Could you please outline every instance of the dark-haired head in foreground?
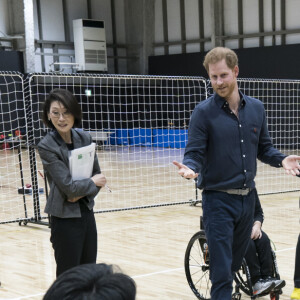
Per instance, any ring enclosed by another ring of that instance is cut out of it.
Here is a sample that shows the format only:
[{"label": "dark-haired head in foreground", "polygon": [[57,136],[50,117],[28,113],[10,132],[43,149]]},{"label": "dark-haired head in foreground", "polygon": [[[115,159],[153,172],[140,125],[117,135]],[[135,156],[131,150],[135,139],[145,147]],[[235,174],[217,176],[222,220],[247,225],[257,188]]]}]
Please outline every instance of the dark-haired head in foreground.
[{"label": "dark-haired head in foreground", "polygon": [[88,264],[80,265],[66,271],[59,276],[50,287],[44,297],[43,300],[86,300],[92,300],[96,299],[107,300],[134,300],[136,295],[136,286],[134,280],[130,277],[122,272],[117,266],[102,264]]}]

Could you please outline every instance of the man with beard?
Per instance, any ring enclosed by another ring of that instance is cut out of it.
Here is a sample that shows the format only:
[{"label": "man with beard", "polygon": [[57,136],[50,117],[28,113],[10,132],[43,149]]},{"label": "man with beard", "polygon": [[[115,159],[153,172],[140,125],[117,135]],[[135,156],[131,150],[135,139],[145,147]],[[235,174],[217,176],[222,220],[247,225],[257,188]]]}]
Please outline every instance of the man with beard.
[{"label": "man with beard", "polygon": [[275,149],[271,141],[267,127],[265,111],[262,102],[241,93],[238,88],[237,79],[239,71],[237,55],[232,50],[222,47],[216,47],[206,54],[204,64],[215,92],[213,96],[198,104],[194,110],[190,121],[188,139],[185,151],[183,162],[173,162],[178,169],[178,173],[185,178],[190,179],[198,177],[198,188],[203,189],[202,196],[203,220],[210,253],[210,278],[212,283],[211,294],[211,300],[229,300],[232,296],[232,283],[234,274],[240,267],[247,248],[252,228],[255,200],[254,188],[255,188],[256,158],[274,167],[283,167],[287,174],[299,175],[299,164],[300,156],[294,155],[286,156]]}]

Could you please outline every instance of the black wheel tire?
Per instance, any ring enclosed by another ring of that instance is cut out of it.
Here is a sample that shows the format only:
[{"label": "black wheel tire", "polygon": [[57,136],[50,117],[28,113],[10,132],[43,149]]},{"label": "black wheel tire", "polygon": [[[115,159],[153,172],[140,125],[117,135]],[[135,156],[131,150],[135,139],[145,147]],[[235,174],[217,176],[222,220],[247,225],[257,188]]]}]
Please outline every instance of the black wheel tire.
[{"label": "black wheel tire", "polygon": [[186,249],[184,261],[185,272],[188,283],[191,289],[197,298],[203,300],[210,300],[210,296],[211,282],[209,278],[209,253],[206,240],[205,233],[204,231],[199,231],[193,235],[188,244]]},{"label": "black wheel tire", "polygon": [[250,275],[248,267],[246,263],[245,259],[243,259],[242,265],[238,272],[236,272],[235,277],[234,279],[236,283],[243,292],[249,296],[253,295],[252,285],[250,279]]}]

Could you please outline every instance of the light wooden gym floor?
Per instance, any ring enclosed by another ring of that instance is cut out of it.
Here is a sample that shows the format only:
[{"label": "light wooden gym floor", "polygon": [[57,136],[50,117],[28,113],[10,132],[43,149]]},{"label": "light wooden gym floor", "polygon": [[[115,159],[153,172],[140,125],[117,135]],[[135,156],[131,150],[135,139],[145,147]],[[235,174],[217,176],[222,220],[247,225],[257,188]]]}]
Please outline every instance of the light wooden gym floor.
[{"label": "light wooden gym floor", "polygon": [[[199,206],[178,205],[109,213],[96,214],[98,230],[98,262],[112,263],[120,266],[123,271],[135,279],[137,286],[137,300],[155,299],[169,300],[181,300],[196,299],[189,287],[185,277],[183,260],[186,246],[190,238],[199,228],[199,220],[202,210]],[[20,226],[16,223],[0,224],[0,299],[42,299],[43,295],[55,278],[55,264],[49,239],[51,230],[46,226],[29,224],[25,226]],[[299,231],[299,192],[265,196],[261,196],[261,200],[265,214],[265,222],[263,227],[276,246],[279,271],[282,278],[286,280],[287,284],[280,299],[288,300],[293,288],[293,278],[296,242]],[[247,296],[243,295],[241,299],[251,299]],[[258,299],[269,299],[267,297]]]}]

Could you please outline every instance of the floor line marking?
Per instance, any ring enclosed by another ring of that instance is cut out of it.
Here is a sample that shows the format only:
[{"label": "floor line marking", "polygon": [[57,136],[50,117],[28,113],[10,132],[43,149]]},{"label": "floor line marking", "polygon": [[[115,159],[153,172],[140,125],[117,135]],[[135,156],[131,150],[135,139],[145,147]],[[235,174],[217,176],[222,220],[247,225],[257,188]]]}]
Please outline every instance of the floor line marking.
[{"label": "floor line marking", "polygon": [[46,293],[41,293],[33,295],[19,297],[17,298],[13,298],[7,300],[15,300],[26,299],[30,298],[44,295]]},{"label": "floor line marking", "polygon": [[276,250],[275,253],[287,251],[291,250],[295,250],[297,248],[295,247],[291,247],[293,248],[289,248],[278,250]]},{"label": "floor line marking", "polygon": [[175,271],[183,270],[183,267],[180,268],[172,269],[170,269],[161,271],[145,274],[132,276],[132,278],[140,278],[154,275],[159,274],[167,273]]},{"label": "floor line marking", "polygon": [[[170,269],[154,272],[146,274],[131,276],[133,279],[138,278],[140,278],[152,276],[154,275],[168,273],[176,271],[180,271],[184,269],[183,267],[180,268]],[[30,298],[44,295],[46,293],[41,293],[33,295],[18,297],[20,298],[16,298],[6,299],[9,300],[17,300],[26,299]],[[297,247],[293,247],[291,248],[287,248],[279,250],[276,250],[275,253],[288,251],[291,250],[295,250],[296,248]],[[0,299],[1,300],[1,297]]]}]

